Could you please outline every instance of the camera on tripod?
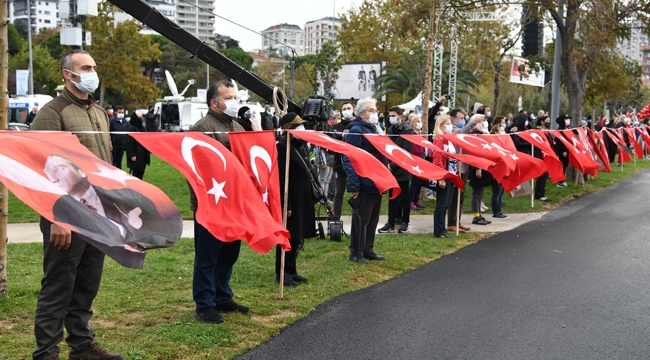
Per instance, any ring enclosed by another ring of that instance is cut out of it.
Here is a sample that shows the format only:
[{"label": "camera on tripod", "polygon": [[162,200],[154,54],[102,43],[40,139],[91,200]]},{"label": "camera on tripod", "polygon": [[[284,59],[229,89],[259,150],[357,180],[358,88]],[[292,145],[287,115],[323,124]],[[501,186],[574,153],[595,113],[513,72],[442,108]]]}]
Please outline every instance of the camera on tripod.
[{"label": "camera on tripod", "polygon": [[332,106],[328,99],[322,96],[310,96],[303,102],[301,117],[305,122],[305,128],[310,130],[325,131],[328,129],[328,121],[331,117],[331,112]]}]

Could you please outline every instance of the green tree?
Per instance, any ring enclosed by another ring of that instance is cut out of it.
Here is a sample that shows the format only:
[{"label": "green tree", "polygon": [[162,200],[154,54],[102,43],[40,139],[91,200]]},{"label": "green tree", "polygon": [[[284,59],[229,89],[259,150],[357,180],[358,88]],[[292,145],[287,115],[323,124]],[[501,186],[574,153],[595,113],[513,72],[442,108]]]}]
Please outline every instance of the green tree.
[{"label": "green tree", "polygon": [[[59,60],[51,57],[47,49],[37,46],[33,48],[33,68],[34,92],[55,95],[55,89],[62,76],[60,71]],[[15,77],[15,70],[20,69],[28,69],[29,65],[29,54],[26,45],[21,51],[9,59],[9,71],[11,76]],[[15,93],[15,78],[14,79],[13,88],[9,90]]]},{"label": "green tree", "polygon": [[8,40],[8,52],[10,56],[17,54],[22,48],[26,46],[26,42],[22,39],[13,24],[9,24],[7,28]]},{"label": "green tree", "polygon": [[60,42],[60,33],[56,32],[46,39],[41,42],[40,46],[48,50],[51,56],[56,59],[60,59],[64,54],[71,50],[71,46],[61,45]]},{"label": "green tree", "polygon": [[323,88],[322,95],[328,99],[332,100],[335,96],[332,90],[335,88],[336,81],[338,78],[338,72],[341,68],[343,64],[342,58],[338,57],[338,48],[333,43],[328,41],[323,44],[316,55],[316,60],[314,64],[314,82]]},{"label": "green tree", "polygon": [[241,49],[237,48],[228,48],[224,49],[218,49],[218,51],[243,68],[250,71],[252,69],[253,59],[248,53]]},{"label": "green tree", "polygon": [[125,21],[115,24],[114,19],[115,6],[103,1],[99,6],[98,16],[87,18],[85,28],[93,34],[93,43],[87,49],[97,64],[100,81],[100,102],[103,106],[106,89],[110,88],[123,94],[127,106],[132,107],[153,102],[159,95],[159,89],[146,77],[142,75],[141,64],[151,61],[157,61],[161,54],[158,44],[152,44],[150,37],[139,34],[143,26],[134,20]]}]

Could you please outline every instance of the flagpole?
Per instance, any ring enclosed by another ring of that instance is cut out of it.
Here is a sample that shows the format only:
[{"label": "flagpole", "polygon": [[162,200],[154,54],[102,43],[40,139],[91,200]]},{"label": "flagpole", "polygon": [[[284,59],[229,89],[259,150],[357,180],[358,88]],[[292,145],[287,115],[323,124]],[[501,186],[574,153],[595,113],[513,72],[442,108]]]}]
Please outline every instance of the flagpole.
[{"label": "flagpole", "polygon": [[[531,179],[531,186],[532,190],[531,197],[531,208],[534,208],[534,202],[535,188],[534,184],[535,178]],[[531,145],[531,156],[535,157],[534,156],[534,145]]]},{"label": "flagpole", "polygon": [[[285,173],[284,191],[283,198],[284,196],[283,217],[283,225],[286,229],[287,225],[288,211],[288,192],[289,180],[290,158],[291,134],[287,132],[287,141],[285,161],[286,166]],[[285,250],[281,246],[281,258],[280,275],[280,279],[279,298],[282,299],[284,290],[284,279],[285,257]]]},{"label": "flagpole", "polygon": [[[459,229],[460,223],[460,208],[461,190],[459,186],[458,191],[457,201],[456,214],[456,236],[458,236],[460,232],[460,227]],[[458,171],[459,169],[459,172],[462,166],[462,162],[460,161],[459,160],[457,167]]]}]

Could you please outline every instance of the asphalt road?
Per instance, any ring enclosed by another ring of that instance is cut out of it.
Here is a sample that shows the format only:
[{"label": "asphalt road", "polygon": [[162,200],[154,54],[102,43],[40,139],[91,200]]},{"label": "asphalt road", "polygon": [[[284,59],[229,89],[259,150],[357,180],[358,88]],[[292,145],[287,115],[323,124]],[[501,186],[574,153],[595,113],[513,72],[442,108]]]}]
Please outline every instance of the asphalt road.
[{"label": "asphalt road", "polygon": [[482,241],[397,278],[366,289],[343,295],[321,305],[308,316],[283,330],[277,337],[245,354],[239,359],[650,359],[650,206],[650,171],[645,171],[594,194],[576,200],[532,222]]}]

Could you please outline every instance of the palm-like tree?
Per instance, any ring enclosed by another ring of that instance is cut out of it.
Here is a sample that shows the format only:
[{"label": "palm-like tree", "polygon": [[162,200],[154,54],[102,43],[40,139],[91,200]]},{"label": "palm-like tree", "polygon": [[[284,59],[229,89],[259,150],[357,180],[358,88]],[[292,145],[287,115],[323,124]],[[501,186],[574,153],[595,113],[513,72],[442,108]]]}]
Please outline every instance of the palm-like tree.
[{"label": "palm-like tree", "polygon": [[[376,79],[377,91],[374,95],[378,98],[391,93],[401,94],[403,103],[409,101],[417,96],[423,91],[424,87],[426,68],[426,60],[425,53],[419,53],[408,54],[402,51],[400,54],[401,58],[399,64],[390,64],[385,67],[385,72]],[[457,71],[457,95],[468,94],[470,89],[477,90],[480,81],[474,76],[472,72],[459,68]],[[449,87],[449,52],[444,52],[443,57],[442,91],[444,94]]]}]

